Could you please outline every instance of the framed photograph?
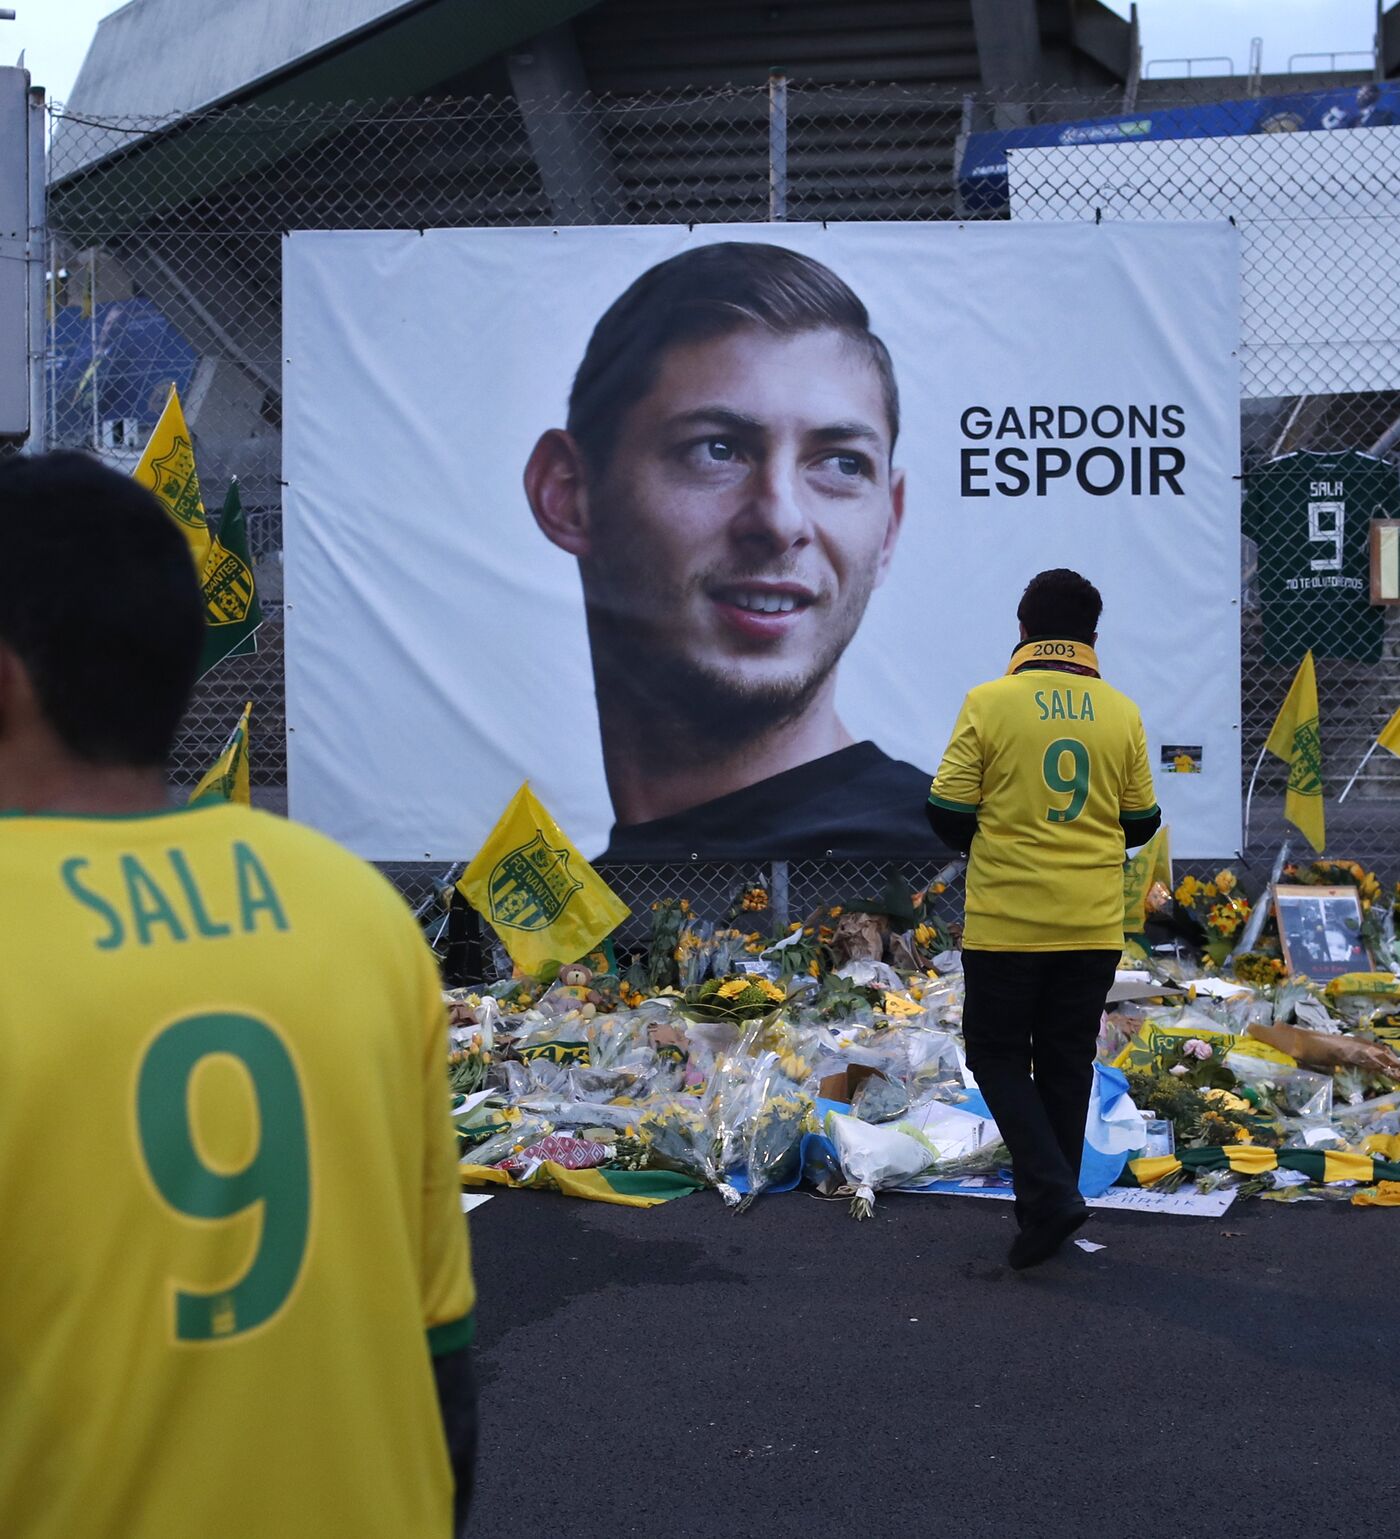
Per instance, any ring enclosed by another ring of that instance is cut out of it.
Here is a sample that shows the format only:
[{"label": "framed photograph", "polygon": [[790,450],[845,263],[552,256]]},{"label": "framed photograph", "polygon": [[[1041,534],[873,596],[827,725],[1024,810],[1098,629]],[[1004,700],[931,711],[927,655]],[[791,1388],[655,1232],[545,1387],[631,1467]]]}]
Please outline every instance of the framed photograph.
[{"label": "framed photograph", "polygon": [[1272,894],[1284,958],[1290,973],[1304,975],[1315,981],[1326,981],[1350,972],[1371,970],[1372,963],[1361,938],[1362,917],[1358,892],[1350,886],[1273,885]]},{"label": "framed photograph", "polygon": [[1371,603],[1381,605],[1400,604],[1400,519],[1372,520],[1370,528],[1370,561]]}]

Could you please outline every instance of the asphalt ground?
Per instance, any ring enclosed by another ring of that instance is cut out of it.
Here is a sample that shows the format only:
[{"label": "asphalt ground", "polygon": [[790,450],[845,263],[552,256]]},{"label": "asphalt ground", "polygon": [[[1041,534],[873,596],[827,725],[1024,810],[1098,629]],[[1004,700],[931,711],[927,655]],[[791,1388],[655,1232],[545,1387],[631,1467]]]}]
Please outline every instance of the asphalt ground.
[{"label": "asphalt ground", "polygon": [[1092,1255],[1073,1248],[1035,1271],[1015,1274],[1004,1262],[1014,1225],[1009,1203],[955,1197],[881,1196],[871,1222],[852,1221],[844,1203],[798,1193],[769,1197],[737,1216],[708,1191],[646,1211],[522,1192],[500,1194],[470,1217],[480,1298],[477,1350],[483,1432],[471,1535],[527,1539],[744,1539],[1008,1536],[1143,1539],[1388,1539],[1400,1523],[1393,1441],[1400,1423],[1400,1348],[1396,1281],[1400,1211],[1239,1200],[1221,1220],[1096,1211],[1080,1235],[1106,1247]]}]

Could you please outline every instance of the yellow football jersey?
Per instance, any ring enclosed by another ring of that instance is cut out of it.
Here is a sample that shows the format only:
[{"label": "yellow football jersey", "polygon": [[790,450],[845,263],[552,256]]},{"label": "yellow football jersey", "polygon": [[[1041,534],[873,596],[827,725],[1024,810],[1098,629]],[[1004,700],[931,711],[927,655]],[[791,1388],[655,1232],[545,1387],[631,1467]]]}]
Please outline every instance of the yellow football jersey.
[{"label": "yellow football jersey", "polygon": [[1126,847],[1119,818],[1148,817],[1157,811],[1143,725],[1134,702],[1096,676],[1032,667],[974,687],[965,699],[930,793],[930,802],[953,811],[978,813],[968,866],[964,946],[970,949],[1027,951],[1119,948],[1123,940],[1122,868]]},{"label": "yellow football jersey", "polygon": [[233,804],[119,819],[11,816],[0,820],[0,929],[6,958],[0,1004],[0,1532],[13,1539],[446,1539],[451,1527],[451,1477],[429,1355],[470,1340],[474,1294],[447,1101],[445,1022],[436,968],[403,902],[373,870],[307,828]]}]

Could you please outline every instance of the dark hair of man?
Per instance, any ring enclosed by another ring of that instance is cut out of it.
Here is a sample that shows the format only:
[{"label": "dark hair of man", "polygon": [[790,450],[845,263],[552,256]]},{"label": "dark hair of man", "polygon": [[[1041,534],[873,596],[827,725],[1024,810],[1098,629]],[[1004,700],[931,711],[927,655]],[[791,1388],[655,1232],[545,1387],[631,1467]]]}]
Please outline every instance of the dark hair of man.
[{"label": "dark hair of man", "polygon": [[1092,643],[1102,610],[1102,599],[1098,590],[1081,575],[1069,569],[1060,568],[1039,572],[1028,584],[1018,606],[1017,617],[1030,637],[1066,639]]},{"label": "dark hair of man", "polygon": [[25,665],[45,719],[74,758],[91,764],[146,768],[164,766],[195,681],[204,635],[203,603],[188,545],[176,525],[147,490],[82,453],[58,452],[38,457],[15,457],[0,465],[0,639]]},{"label": "dark hair of man", "polygon": [[625,413],[654,387],[664,353],[676,346],[721,337],[744,327],[760,328],[782,337],[820,329],[836,330],[864,352],[879,377],[893,447],[899,424],[898,392],[891,360],[885,344],[870,331],[868,311],[853,291],[825,265],[792,250],[764,243],[720,242],[695,249],[659,263],[640,276],[607,310],[594,329],[571,390],[567,426],[595,474],[607,469]]}]

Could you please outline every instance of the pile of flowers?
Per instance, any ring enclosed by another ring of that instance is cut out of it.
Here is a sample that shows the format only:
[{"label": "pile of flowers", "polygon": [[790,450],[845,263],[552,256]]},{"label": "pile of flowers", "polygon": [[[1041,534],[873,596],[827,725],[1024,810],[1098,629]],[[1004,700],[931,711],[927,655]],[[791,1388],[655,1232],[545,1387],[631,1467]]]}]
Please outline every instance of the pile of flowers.
[{"label": "pile of flowers", "polygon": [[[733,889],[710,920],[685,896],[656,901],[643,945],[619,937],[589,959],[595,974],[583,985],[522,974],[453,998],[448,1080],[461,1105],[487,1090],[486,1103],[462,1111],[457,1124],[465,1164],[496,1165],[558,1136],[576,1139],[606,1171],[667,1171],[719,1190],[738,1210],[797,1179],[808,1134],[848,1151],[850,1166],[830,1175],[866,1214],[883,1187],[939,1173],[995,1172],[1007,1159],[994,1129],[970,1133],[962,1062],[959,927],[940,886],[812,906],[797,917],[777,913],[767,887],[749,880]],[[1386,1045],[1400,1046],[1400,1000],[1385,968],[1395,968],[1395,892],[1353,861],[1318,861],[1285,870],[1284,881],[1356,887],[1366,919],[1363,933],[1378,971],[1323,988],[1288,976],[1271,919],[1246,953],[1237,950],[1253,908],[1240,876],[1229,868],[1179,881],[1174,910],[1151,919],[1178,937],[1169,957],[1136,954],[1163,994],[1116,1007],[1103,1036],[1103,1061],[1125,1069],[1134,1105],[1171,1121],[1178,1150],[1363,1150],[1391,1137],[1400,1156],[1400,1072]],[[1293,1031],[1287,1051],[1256,1041],[1256,1031]],[[1217,1168],[1208,1178],[1178,1172],[1173,1180],[1241,1180]],[[1187,930],[1197,939],[1184,955],[1178,939]]]},{"label": "pile of flowers", "polygon": [[1233,870],[1221,869],[1212,880],[1204,882],[1188,874],[1178,886],[1174,895],[1178,906],[1206,933],[1205,952],[1218,966],[1234,948],[1252,912],[1252,905],[1239,888],[1239,882]]}]

